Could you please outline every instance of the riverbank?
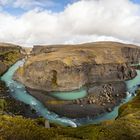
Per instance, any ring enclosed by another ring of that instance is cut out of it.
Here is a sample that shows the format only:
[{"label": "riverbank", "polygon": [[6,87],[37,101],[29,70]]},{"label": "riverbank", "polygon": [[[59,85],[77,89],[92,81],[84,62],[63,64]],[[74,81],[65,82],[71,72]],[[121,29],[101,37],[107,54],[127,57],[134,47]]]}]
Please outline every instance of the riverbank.
[{"label": "riverbank", "polygon": [[74,140],[80,140],[78,139],[87,140],[109,140],[107,139],[116,140],[139,140],[140,138],[140,90],[135,98],[131,101],[127,103],[120,107],[119,112],[119,116],[114,120],[106,121],[96,125],[89,125],[83,126],[76,128],[64,127],[56,125],[54,125],[49,129],[44,128],[42,125],[43,121],[39,120],[35,120],[27,119],[20,117],[13,117],[5,115],[1,115],[0,118],[0,128],[2,128],[2,131],[0,131],[0,138],[3,140],[7,140],[9,137],[11,140],[15,140],[15,139],[19,140],[24,138],[26,140],[40,140],[38,139],[45,140],[69,140],[67,139]]},{"label": "riverbank", "polygon": [[9,90],[6,86],[4,82],[0,81],[0,114],[10,115],[13,116],[18,115],[22,115],[23,117],[30,118],[35,118],[40,117],[35,113],[37,112],[33,109],[31,109],[31,107],[29,105],[25,104],[24,103],[17,100],[13,98],[10,94]]},{"label": "riverbank", "polygon": [[[110,112],[112,111],[114,107],[119,105],[121,102],[126,96],[126,86],[124,82],[113,82],[111,83],[99,83],[95,85],[88,89],[88,94],[86,97],[73,100],[64,100],[58,99],[52,96],[53,93],[48,94],[45,92],[32,89],[28,88],[26,88],[28,92],[29,93],[33,96],[35,97],[43,103],[48,109],[50,111],[57,113],[58,115],[67,117],[72,118],[83,118],[88,117],[95,118],[105,113]],[[57,93],[61,95],[61,92],[59,92]],[[71,94],[70,92],[68,93],[64,93],[67,94]]]},{"label": "riverbank", "polygon": [[[17,115],[21,115],[28,118],[35,118],[39,116],[35,113],[35,110],[31,109],[32,108],[28,105],[24,104],[24,103],[17,100],[12,97],[10,92],[8,88],[5,84],[4,82],[0,81],[0,114],[7,114],[13,116]],[[19,60],[23,58],[25,54],[24,50],[21,46],[5,43],[0,43],[0,76],[1,76],[5,73],[6,73],[9,68],[15,63]]]}]

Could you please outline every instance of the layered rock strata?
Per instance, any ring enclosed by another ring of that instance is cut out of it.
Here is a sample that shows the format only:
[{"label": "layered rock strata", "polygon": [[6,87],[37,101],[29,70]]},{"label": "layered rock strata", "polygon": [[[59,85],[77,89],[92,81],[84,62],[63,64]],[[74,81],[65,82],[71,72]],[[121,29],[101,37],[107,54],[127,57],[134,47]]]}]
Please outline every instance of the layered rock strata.
[{"label": "layered rock strata", "polygon": [[41,90],[48,92],[55,91],[69,91],[78,89],[84,86],[88,86],[88,85],[100,82],[123,81],[131,79],[135,77],[136,73],[135,69],[131,68],[130,63],[138,63],[140,54],[140,49],[133,45],[128,45],[119,43],[107,42],[97,42],[99,43],[84,44],[80,45],[66,46],[58,48],[51,46],[54,51],[50,52],[45,51],[46,50],[51,48],[44,47],[44,53],[42,52],[36,55],[29,58],[23,67],[18,70],[14,78],[22,83],[26,86],[34,89]]},{"label": "layered rock strata", "polygon": [[[112,111],[114,107],[120,103],[122,99],[126,97],[126,90],[125,86],[124,81],[132,79],[136,76],[136,69],[130,65],[139,63],[140,52],[140,48],[137,46],[128,44],[124,44],[115,42],[95,42],[97,43],[92,43],[77,45],[66,45],[38,46],[34,47],[32,51],[32,55],[28,59],[23,67],[18,70],[15,75],[14,78],[25,85],[30,93],[31,94],[44,103],[44,104],[50,111],[54,111],[60,115],[69,117],[73,118],[78,117],[94,116],[95,117],[106,112]],[[87,96],[83,98],[70,101],[63,100],[57,99],[51,95],[52,93],[58,91],[61,95],[61,92],[77,90],[83,87],[87,88]]]}]

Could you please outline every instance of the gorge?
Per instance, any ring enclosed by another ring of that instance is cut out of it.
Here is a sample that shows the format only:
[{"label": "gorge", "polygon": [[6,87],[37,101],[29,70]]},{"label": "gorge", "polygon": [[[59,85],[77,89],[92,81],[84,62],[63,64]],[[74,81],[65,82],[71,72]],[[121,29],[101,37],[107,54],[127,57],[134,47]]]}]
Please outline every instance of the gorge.
[{"label": "gorge", "polygon": [[[1,78],[1,80],[5,82],[7,87],[9,88],[10,95],[14,97],[15,99],[30,105],[31,109],[35,109],[38,116],[42,116],[47,119],[52,123],[60,124],[66,126],[70,126],[75,127],[83,125],[99,123],[108,120],[114,119],[120,116],[120,111],[118,112],[120,105],[121,105],[131,100],[135,95],[140,83],[140,72],[136,67],[139,63],[140,50],[137,46],[126,44],[119,43],[115,42],[98,42],[96,43],[84,44],[70,47],[68,46],[46,46],[34,47],[29,57],[25,58],[26,54],[24,50],[20,51],[17,58],[12,56],[13,60],[10,58],[11,63],[3,58],[4,63],[9,67],[9,70],[5,72]],[[8,50],[7,54],[12,50]]]},{"label": "gorge", "polygon": [[91,43],[75,45],[36,46],[32,49],[32,54],[26,61],[24,66],[18,69],[14,76],[14,79],[24,84],[27,90],[30,94],[38,99],[51,111],[63,116],[70,118],[81,118],[90,117],[95,118],[107,112],[111,112],[115,106],[119,105],[122,100],[126,97],[126,84],[123,82],[132,79],[137,75],[136,70],[130,65],[139,63],[140,50],[136,45],[125,44],[114,42],[97,42],[95,43]]}]

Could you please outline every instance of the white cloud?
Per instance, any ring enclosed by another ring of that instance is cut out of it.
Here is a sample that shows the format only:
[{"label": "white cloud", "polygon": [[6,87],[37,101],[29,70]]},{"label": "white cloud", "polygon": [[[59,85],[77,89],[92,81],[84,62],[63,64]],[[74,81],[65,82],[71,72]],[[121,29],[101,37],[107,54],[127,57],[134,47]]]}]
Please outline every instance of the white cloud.
[{"label": "white cloud", "polygon": [[75,43],[96,41],[103,40],[108,40],[123,41],[135,43],[140,43],[140,6],[133,3],[128,0],[116,0],[118,1],[110,0],[81,0],[70,5],[66,7],[64,11],[59,13],[52,13],[48,11],[41,11],[36,9],[29,11],[25,13],[19,17],[14,17],[14,16],[3,13],[0,14],[0,41],[5,42],[11,42],[20,44],[24,44],[28,46],[35,44],[44,44],[67,43]]},{"label": "white cloud", "polygon": [[8,0],[0,0],[0,5],[6,5],[8,2]]},{"label": "white cloud", "polygon": [[37,7],[44,8],[52,7],[59,4],[57,4],[57,3],[52,0],[0,0],[0,6],[11,6],[12,7],[26,9],[27,10],[28,9],[32,9]]},{"label": "white cloud", "polygon": [[36,7],[51,7],[55,5],[56,3],[51,0],[15,0],[17,1],[13,1],[14,8],[15,7],[19,7],[24,9],[28,9]]}]

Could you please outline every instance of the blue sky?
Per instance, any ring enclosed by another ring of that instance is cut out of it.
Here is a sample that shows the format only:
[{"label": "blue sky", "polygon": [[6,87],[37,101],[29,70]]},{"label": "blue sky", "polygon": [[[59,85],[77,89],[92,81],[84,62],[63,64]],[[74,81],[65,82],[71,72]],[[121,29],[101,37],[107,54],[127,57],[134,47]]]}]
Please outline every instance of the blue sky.
[{"label": "blue sky", "polygon": [[135,3],[139,3],[140,5],[140,0],[131,0]]},{"label": "blue sky", "polygon": [[[0,0],[0,6],[2,10],[9,13],[13,15],[20,15],[32,9],[37,8],[41,8],[43,10],[49,10],[56,13],[59,12],[63,11],[65,7],[69,4],[71,4],[79,0],[15,0],[16,1],[12,0]],[[17,3],[15,2],[17,1]]]},{"label": "blue sky", "polygon": [[[65,7],[69,4],[71,4],[79,0],[0,0],[0,6],[2,10],[9,13],[13,15],[20,15],[28,11],[37,7],[42,9],[43,10],[49,10],[56,13],[63,11]],[[131,0],[133,3],[140,4],[140,0]]]}]

